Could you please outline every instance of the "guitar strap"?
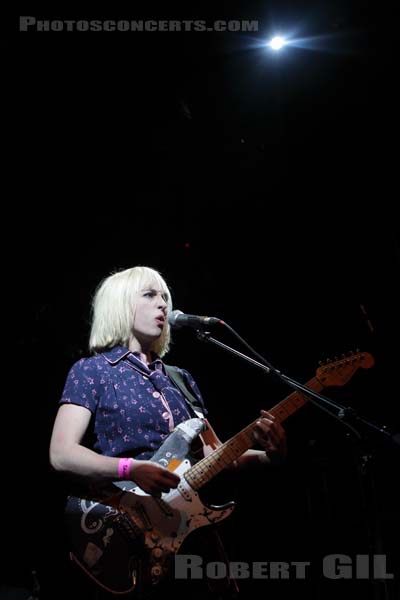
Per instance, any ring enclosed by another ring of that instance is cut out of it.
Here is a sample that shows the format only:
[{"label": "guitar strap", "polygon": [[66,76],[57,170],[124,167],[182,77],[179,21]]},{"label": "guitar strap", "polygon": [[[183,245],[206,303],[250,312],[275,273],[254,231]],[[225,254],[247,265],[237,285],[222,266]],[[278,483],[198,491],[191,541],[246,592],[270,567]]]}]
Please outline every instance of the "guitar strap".
[{"label": "guitar strap", "polygon": [[[207,577],[207,582],[210,592],[222,600],[224,598],[236,598],[239,592],[239,588],[236,580],[229,575],[230,571],[229,560],[220,537],[216,525],[206,528],[207,531],[197,530],[197,535],[203,539],[203,547],[207,549],[210,554],[208,562],[217,560],[225,563],[227,570],[226,576],[218,580],[211,579]],[[180,391],[191,408],[199,418],[204,418],[204,411],[199,401],[189,389],[181,373],[176,367],[165,365],[167,373],[171,380]]]},{"label": "guitar strap", "polygon": [[198,417],[204,418],[204,413],[203,408],[199,401],[189,389],[180,371],[175,367],[169,365],[165,365],[167,373],[171,380],[174,384],[180,391],[183,395],[186,401]]}]

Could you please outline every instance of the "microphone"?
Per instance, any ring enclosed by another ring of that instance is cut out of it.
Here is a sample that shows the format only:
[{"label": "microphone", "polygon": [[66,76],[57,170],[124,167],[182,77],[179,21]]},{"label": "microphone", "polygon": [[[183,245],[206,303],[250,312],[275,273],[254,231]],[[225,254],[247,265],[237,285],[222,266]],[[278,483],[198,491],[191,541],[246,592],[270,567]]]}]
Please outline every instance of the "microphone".
[{"label": "microphone", "polygon": [[208,328],[218,324],[225,324],[221,319],[215,317],[201,316],[186,314],[179,310],[173,310],[168,317],[168,322],[172,328],[180,328],[186,326],[191,327],[197,329],[208,329]]}]

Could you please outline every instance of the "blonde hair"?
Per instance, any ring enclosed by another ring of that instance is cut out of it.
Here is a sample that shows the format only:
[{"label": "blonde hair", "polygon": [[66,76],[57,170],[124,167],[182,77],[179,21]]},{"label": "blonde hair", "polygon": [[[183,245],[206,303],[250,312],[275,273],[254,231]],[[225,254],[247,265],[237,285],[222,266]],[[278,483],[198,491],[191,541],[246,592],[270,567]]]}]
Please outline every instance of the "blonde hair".
[{"label": "blonde hair", "polygon": [[[149,267],[138,266],[111,274],[101,282],[96,291],[92,303],[92,322],[89,343],[90,351],[96,353],[109,349],[117,345],[123,345],[128,347],[132,332],[133,318],[138,294],[143,288],[150,287],[159,288],[166,295],[167,303],[167,316],[172,309],[171,294],[165,281],[159,272]],[[168,352],[170,341],[170,329],[168,321],[166,321],[161,335],[154,343],[152,350],[161,357]]]}]

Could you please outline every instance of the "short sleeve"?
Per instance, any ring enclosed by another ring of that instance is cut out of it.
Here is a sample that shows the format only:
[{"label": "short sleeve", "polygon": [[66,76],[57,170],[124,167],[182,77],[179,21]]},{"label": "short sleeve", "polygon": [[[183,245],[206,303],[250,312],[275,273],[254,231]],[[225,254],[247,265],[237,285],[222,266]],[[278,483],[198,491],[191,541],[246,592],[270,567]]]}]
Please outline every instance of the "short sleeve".
[{"label": "short sleeve", "polygon": [[84,358],[75,363],[71,368],[68,374],[62,396],[58,404],[75,404],[86,408],[95,414],[102,389],[104,386],[104,381],[97,371],[96,366],[90,358]]}]

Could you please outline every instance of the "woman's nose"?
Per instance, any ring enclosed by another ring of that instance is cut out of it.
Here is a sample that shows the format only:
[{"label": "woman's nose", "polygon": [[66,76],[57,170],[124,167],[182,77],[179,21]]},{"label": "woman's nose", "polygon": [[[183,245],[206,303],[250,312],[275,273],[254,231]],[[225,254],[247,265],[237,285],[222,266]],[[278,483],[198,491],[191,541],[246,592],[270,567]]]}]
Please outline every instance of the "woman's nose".
[{"label": "woman's nose", "polygon": [[158,303],[160,307],[165,308],[167,305],[167,303],[165,299],[161,296],[159,298],[159,303]]}]

